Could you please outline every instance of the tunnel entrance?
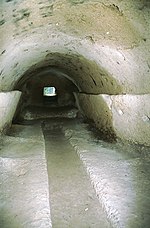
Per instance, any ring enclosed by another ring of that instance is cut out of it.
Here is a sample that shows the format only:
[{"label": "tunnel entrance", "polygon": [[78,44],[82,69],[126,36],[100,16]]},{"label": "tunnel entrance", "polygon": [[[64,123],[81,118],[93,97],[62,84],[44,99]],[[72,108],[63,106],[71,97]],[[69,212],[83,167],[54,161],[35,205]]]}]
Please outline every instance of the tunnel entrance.
[{"label": "tunnel entrance", "polygon": [[[41,61],[33,65],[24,72],[18,79],[13,89],[21,91],[22,95],[18,108],[16,117],[20,119],[33,119],[55,117],[74,117],[78,116],[83,117],[95,125],[95,127],[101,130],[102,134],[109,135],[109,138],[115,135],[110,111],[107,103],[101,95],[104,94],[113,95],[121,92],[121,88],[116,79],[106,70],[95,61],[78,54],[68,52],[60,53],[56,52],[54,53],[47,50],[45,58]],[[58,95],[52,98],[43,96],[43,87],[55,87]],[[69,111],[72,109],[73,107],[73,111]]]},{"label": "tunnel entrance", "polygon": [[17,84],[15,89],[16,89],[22,92],[22,94],[14,120],[14,122],[33,119],[37,119],[55,117],[67,117],[72,118],[76,117],[78,110],[74,93],[78,91],[77,87],[74,83],[59,72],[55,72],[50,69],[46,68],[47,69],[42,69],[38,72],[37,72],[31,77],[28,75],[24,76]]}]

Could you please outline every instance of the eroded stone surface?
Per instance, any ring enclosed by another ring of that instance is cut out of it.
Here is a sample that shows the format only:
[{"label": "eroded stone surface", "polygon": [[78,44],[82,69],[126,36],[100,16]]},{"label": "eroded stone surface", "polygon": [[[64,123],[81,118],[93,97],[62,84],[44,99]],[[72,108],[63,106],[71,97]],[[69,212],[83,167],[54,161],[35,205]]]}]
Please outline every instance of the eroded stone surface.
[{"label": "eroded stone surface", "polygon": [[[70,185],[74,186],[76,180],[80,182],[84,179],[83,183],[74,187],[81,190],[79,194],[75,191],[74,197],[78,197],[79,204],[81,204],[79,208],[71,218],[72,224],[76,224],[75,222],[78,217],[79,209],[81,213],[85,213],[85,218],[88,213],[93,217],[93,213],[89,206],[92,204],[91,198],[86,198],[82,187],[87,188],[85,193],[93,194],[89,184],[85,187],[87,177],[84,173],[84,169],[79,159],[82,161],[90,179],[91,183],[94,188],[100,204],[103,206],[101,221],[104,227],[109,227],[105,219],[105,215],[113,228],[139,227],[149,228],[149,206],[150,202],[149,193],[150,189],[149,172],[149,148],[147,147],[124,144],[120,142],[116,143],[107,143],[101,140],[95,132],[88,129],[90,125],[81,123],[80,120],[62,119],[58,119],[44,120],[43,125],[47,139],[49,151],[49,179],[50,191],[52,191],[50,195],[50,204],[55,202],[55,209],[54,224],[58,224],[57,217],[64,215],[66,219],[64,222],[70,221],[66,213],[68,209],[64,211],[57,207],[60,202],[56,200],[63,195],[67,198],[61,199],[61,205],[67,204],[66,199],[71,196],[66,196],[66,190],[69,191]],[[47,168],[44,153],[44,143],[40,128],[37,124],[28,126],[20,126],[14,125],[9,134],[10,136],[5,136],[1,141],[0,159],[1,169],[1,173],[0,216],[1,227],[13,228],[27,227],[51,227],[51,218],[50,214],[47,172]],[[98,200],[94,205],[98,210],[99,211]],[[61,188],[61,181],[63,181],[63,188]],[[71,193],[73,194],[74,188],[71,188]],[[65,174],[68,181],[65,183]],[[79,158],[74,154],[77,152]],[[65,162],[69,161],[67,158],[71,160],[66,164]],[[85,202],[89,202],[87,207]],[[64,173],[60,172],[64,169]],[[94,203],[96,199],[94,195]],[[61,215],[57,214],[61,211]],[[103,223],[103,218],[106,223]],[[100,222],[96,219],[95,222]],[[71,143],[72,147],[68,144]],[[71,171],[73,175],[70,175]]]},{"label": "eroded stone surface", "polygon": [[150,160],[149,151],[150,151],[149,147],[142,147],[118,143],[107,143],[101,140],[99,136],[95,136],[92,131],[88,131],[88,124],[78,124],[74,125],[70,122],[62,127],[66,136],[66,137],[77,152],[85,167],[90,177],[91,182],[94,187],[98,198],[103,207],[112,226],[118,228],[125,227],[149,227],[149,207],[150,198],[149,196],[150,186],[149,171],[150,173],[149,164]]},{"label": "eroded stone surface", "polygon": [[17,91],[12,91],[14,92],[0,93],[0,134],[4,131],[6,131],[9,126],[10,128],[12,120],[14,116],[21,94],[21,92]]},{"label": "eroded stone surface", "polygon": [[0,226],[4,228],[18,228],[22,227],[27,228],[31,227],[34,228],[41,227],[39,228],[47,227],[47,228],[51,227],[51,221],[49,203],[48,181],[47,176],[47,167],[45,157],[45,152],[43,138],[39,125],[37,126],[24,126],[15,126],[10,134],[14,136],[6,136],[1,140],[0,159],[0,173],[1,171],[0,180],[1,185],[0,192]]},{"label": "eroded stone surface", "polygon": [[128,140],[133,142],[141,144],[150,145],[150,104],[149,106],[150,94],[140,95],[132,95],[128,94],[124,95],[96,95],[80,94],[76,94],[79,100],[78,104],[79,108],[85,116],[91,120],[93,120],[95,124],[100,130],[107,138],[116,136],[122,139]]},{"label": "eroded stone surface", "polygon": [[81,227],[85,228],[88,227],[95,228],[102,227],[106,228],[111,227],[108,220],[106,215],[101,205],[98,201],[93,188],[91,185],[90,181],[80,159],[69,142],[64,136],[64,134],[61,129],[61,125],[54,120],[46,120],[43,129],[45,140],[45,145],[47,158],[49,179],[50,199],[52,221],[53,227]]}]

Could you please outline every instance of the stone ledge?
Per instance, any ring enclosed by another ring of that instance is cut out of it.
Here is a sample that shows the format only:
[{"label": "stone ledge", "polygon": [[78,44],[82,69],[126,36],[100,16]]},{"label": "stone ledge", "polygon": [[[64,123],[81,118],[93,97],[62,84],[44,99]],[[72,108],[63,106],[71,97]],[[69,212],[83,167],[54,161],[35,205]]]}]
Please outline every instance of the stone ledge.
[{"label": "stone ledge", "polygon": [[141,144],[148,146],[150,146],[150,102],[149,104],[150,98],[150,94],[140,95],[132,95],[128,94],[124,95],[98,95],[76,94],[81,112],[88,118],[94,121],[95,125],[105,134],[115,134],[119,138],[124,140],[128,140],[134,143]]},{"label": "stone ledge", "polygon": [[13,92],[0,93],[0,124],[0,133],[4,132],[6,131],[8,127],[10,127],[12,120],[18,104],[21,94],[21,92],[17,91],[11,91]]}]

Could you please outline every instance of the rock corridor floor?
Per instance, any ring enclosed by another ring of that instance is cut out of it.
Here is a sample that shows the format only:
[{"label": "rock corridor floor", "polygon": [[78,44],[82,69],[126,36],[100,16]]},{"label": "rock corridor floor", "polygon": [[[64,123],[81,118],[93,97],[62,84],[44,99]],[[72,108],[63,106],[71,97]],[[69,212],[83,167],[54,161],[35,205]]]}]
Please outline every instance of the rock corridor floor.
[{"label": "rock corridor floor", "polygon": [[23,124],[14,124],[8,134],[0,138],[0,227],[5,228],[65,228],[69,227],[74,228],[87,228],[91,227],[96,228],[118,227],[131,228],[149,228],[150,226],[150,159],[150,149],[142,146],[128,144],[123,142],[109,143],[102,140],[90,129],[88,124],[78,119],[55,118],[30,121]]}]

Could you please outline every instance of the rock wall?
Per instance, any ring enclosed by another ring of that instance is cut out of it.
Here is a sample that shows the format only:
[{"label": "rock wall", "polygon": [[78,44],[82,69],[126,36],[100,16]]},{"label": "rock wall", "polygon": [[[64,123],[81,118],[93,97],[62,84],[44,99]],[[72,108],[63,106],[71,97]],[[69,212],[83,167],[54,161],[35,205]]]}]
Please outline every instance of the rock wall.
[{"label": "rock wall", "polygon": [[97,95],[75,94],[78,100],[78,104],[79,108],[83,114],[88,118],[94,121],[97,128],[99,128],[104,135],[111,138],[113,136],[115,136],[125,140],[128,140],[134,143],[144,144],[145,145],[150,146],[150,95],[128,95],[130,94],[124,95]]},{"label": "rock wall", "polygon": [[9,126],[10,128],[11,123],[17,107],[21,94],[21,92],[17,91],[11,91],[13,92],[1,93],[0,94],[0,134],[6,131]]}]

